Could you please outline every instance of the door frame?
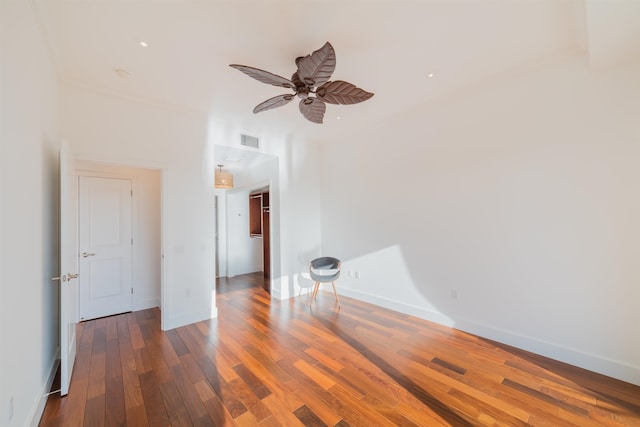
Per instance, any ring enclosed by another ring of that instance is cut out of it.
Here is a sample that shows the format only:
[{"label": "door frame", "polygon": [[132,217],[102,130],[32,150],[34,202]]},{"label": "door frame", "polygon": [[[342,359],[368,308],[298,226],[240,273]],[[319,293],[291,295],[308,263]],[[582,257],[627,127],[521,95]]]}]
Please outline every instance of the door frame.
[{"label": "door frame", "polygon": [[77,352],[77,343],[78,301],[78,235],[77,231],[78,215],[78,180],[76,172],[74,155],[69,144],[64,139],[60,145],[59,157],[59,210],[59,272],[57,278],[51,278],[59,283],[59,315],[60,385],[60,393],[63,397],[68,394]]},{"label": "door frame", "polygon": [[[252,191],[266,187],[270,194],[270,235],[269,250],[271,255],[269,264],[270,274],[269,283],[272,290],[276,279],[276,275],[274,272],[275,261],[280,261],[280,252],[274,253],[274,239],[279,239],[279,236],[273,236],[273,212],[280,212],[277,208],[273,209],[274,205],[272,197],[275,193],[275,188],[272,178],[247,185],[224,191],[225,203],[225,209],[224,211],[225,219],[224,223],[226,228],[228,228],[228,222],[227,218],[228,212],[228,196],[235,193],[246,191],[249,193]],[[228,231],[225,229],[225,240],[224,244],[226,245],[225,251],[227,252],[226,261],[228,263]],[[227,264],[225,269],[227,274],[229,273],[229,268]],[[220,256],[216,252],[216,257]]]},{"label": "door frame", "polygon": [[[88,171],[78,168],[76,172],[78,193],[77,206],[78,211],[77,216],[78,225],[77,229],[78,249],[78,254],[80,250],[81,235],[80,222],[80,212],[81,182],[83,178],[111,179],[129,181],[132,193],[131,198],[131,211],[130,215],[131,231],[131,237],[135,243],[138,239],[137,228],[138,219],[137,204],[138,181],[137,177],[124,173],[116,173]],[[93,318],[86,319],[80,318],[82,299],[80,296],[81,291],[81,286],[86,286],[86,282],[82,283],[83,279],[81,276],[78,280],[79,289],[78,290],[78,315],[79,321],[93,320]],[[134,246],[131,244],[130,253],[130,263],[131,269],[130,274],[131,290],[134,286],[133,278],[134,268]],[[134,311],[134,296],[132,291],[129,295],[129,301],[130,311]],[[80,259],[78,256],[78,268],[80,268]],[[120,314],[118,312],[110,314]]]},{"label": "door frame", "polygon": [[[166,208],[165,204],[166,196],[165,176],[167,167],[165,163],[149,162],[130,162],[106,159],[101,157],[85,156],[78,155],[75,159],[76,161],[76,171],[78,182],[80,176],[112,178],[127,179],[131,180],[134,193],[132,204],[132,232],[134,240],[134,245],[137,238],[139,238],[139,231],[137,225],[139,214],[136,201],[139,189],[138,184],[138,178],[130,174],[105,171],[95,171],[82,168],[82,162],[90,163],[107,167],[117,167],[137,169],[146,169],[159,171],[160,177],[160,257],[160,297],[161,329],[165,331],[165,325],[169,325],[169,322],[167,310],[162,309],[168,300],[168,290],[165,285],[165,262],[164,262],[166,227],[165,221],[166,215]],[[79,227],[79,218],[76,214],[76,228]],[[79,318],[79,310],[76,314],[78,320]]]},{"label": "door frame", "polygon": [[[221,220],[220,211],[220,204],[221,196],[214,192],[214,197],[215,233],[215,243],[214,241],[215,249],[214,257],[215,269],[215,273],[216,279],[223,276],[219,274],[224,266],[225,277],[226,275],[226,258],[223,267],[221,260],[220,253],[220,231],[221,227],[220,218]],[[224,240],[226,246],[226,236]],[[224,219],[226,222],[226,213]],[[225,232],[226,235],[226,229]]]}]

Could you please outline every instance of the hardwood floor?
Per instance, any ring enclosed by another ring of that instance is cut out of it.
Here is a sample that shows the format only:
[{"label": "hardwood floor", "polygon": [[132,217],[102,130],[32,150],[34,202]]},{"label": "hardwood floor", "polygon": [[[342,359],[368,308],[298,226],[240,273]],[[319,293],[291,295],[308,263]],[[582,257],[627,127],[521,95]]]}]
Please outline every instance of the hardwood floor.
[{"label": "hardwood floor", "polygon": [[441,425],[640,426],[640,387],[625,383],[435,324],[344,297],[338,311],[333,294],[320,292],[311,310],[305,295],[286,301],[271,300],[262,287],[262,272],[219,281],[217,318],[162,333],[158,308],[85,322],[79,326],[79,347],[69,395],[63,399],[56,394],[49,397],[40,426],[189,426],[193,425],[324,426],[437,426]]}]

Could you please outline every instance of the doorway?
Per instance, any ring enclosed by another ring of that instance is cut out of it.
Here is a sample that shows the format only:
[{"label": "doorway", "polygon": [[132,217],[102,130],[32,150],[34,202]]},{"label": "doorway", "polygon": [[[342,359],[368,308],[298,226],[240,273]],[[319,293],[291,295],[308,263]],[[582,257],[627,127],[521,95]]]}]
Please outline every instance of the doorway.
[{"label": "doorway", "polygon": [[[123,233],[117,240],[129,248],[129,265],[119,263],[116,256],[109,255],[108,251],[114,251],[117,246],[115,229],[127,228],[126,218],[121,217],[103,226],[94,225],[92,230],[80,225],[82,219],[78,217],[79,242],[78,255],[82,273],[80,279],[90,279],[90,285],[80,282],[79,302],[84,306],[82,292],[89,293],[94,286],[93,280],[96,276],[113,278],[112,282],[104,285],[99,285],[90,297],[95,300],[103,299],[107,301],[120,295],[122,300],[110,307],[108,301],[99,311],[92,314],[79,307],[78,313],[81,320],[129,311],[137,311],[160,306],[162,285],[162,247],[161,202],[162,170],[113,165],[90,161],[78,160],[75,165],[79,181],[109,183],[129,183],[130,187],[124,186],[122,190],[111,189],[106,198],[112,201],[108,203],[98,195],[94,196],[94,210],[99,208],[100,203],[104,203],[107,207],[100,207],[104,214],[116,212],[116,204],[124,205],[131,204],[123,209],[129,212],[130,229],[128,233]],[[96,245],[99,241],[106,242],[107,247],[98,249]],[[79,205],[82,197],[79,192]],[[118,276],[124,276],[121,281]]]},{"label": "doorway", "polygon": [[264,287],[267,292],[270,292],[270,286],[271,270],[270,265],[271,259],[270,255],[271,251],[270,242],[270,194],[269,187],[252,191],[249,195],[249,234],[251,238],[261,239],[262,259],[262,270],[265,284]]},{"label": "doorway", "polygon": [[[233,174],[236,185],[233,189],[215,189],[216,203],[217,248],[216,252],[217,278],[227,278],[260,272],[266,282],[265,287],[269,292],[273,291],[271,283],[278,280],[280,271],[279,234],[279,156],[227,146],[215,145],[215,164],[224,164],[224,169]],[[257,213],[252,221],[250,217],[251,196],[260,193]],[[259,233],[252,233],[251,224],[260,223],[261,229]]]},{"label": "doorway", "polygon": [[133,195],[131,179],[124,179],[80,176],[79,183],[79,307],[80,320],[87,320],[132,311],[132,250],[133,244],[132,221],[132,199]]},{"label": "doorway", "polygon": [[[216,264],[221,266],[218,278],[226,279],[244,275],[259,273],[262,278],[264,289],[270,293],[273,275],[273,263],[277,261],[277,256],[272,256],[273,247],[270,185],[262,185],[258,187],[234,189],[218,196],[217,220],[218,228],[218,249],[216,253]],[[225,199],[223,210],[220,200]]]}]

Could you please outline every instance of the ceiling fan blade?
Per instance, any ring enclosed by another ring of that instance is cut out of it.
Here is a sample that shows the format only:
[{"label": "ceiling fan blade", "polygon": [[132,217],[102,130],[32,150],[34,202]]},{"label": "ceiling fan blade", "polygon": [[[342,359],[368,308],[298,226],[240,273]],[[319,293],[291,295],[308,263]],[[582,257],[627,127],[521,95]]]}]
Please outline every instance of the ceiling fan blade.
[{"label": "ceiling fan blade", "polygon": [[335,70],[336,62],[335,52],[331,44],[328,41],[324,46],[307,56],[296,59],[296,64],[298,68],[298,76],[309,88],[316,87],[328,81]]},{"label": "ceiling fan blade", "polygon": [[243,65],[231,64],[230,67],[234,68],[259,81],[268,84],[280,87],[284,87],[288,88],[295,89],[295,85],[289,80],[285,78],[266,71],[262,70],[252,67]]},{"label": "ceiling fan blade", "polygon": [[309,97],[301,100],[299,104],[299,108],[304,117],[310,121],[315,123],[322,124],[324,115],[326,110],[326,104],[320,100],[316,98]]},{"label": "ceiling fan blade", "polygon": [[292,75],[291,79],[292,83],[297,87],[304,87],[305,85],[305,84],[300,78],[297,71]]},{"label": "ceiling fan blade", "polygon": [[316,90],[316,96],[323,101],[334,104],[356,104],[370,99],[374,94],[361,89],[350,83],[337,80],[338,81],[329,82],[324,84]]},{"label": "ceiling fan blade", "polygon": [[296,96],[293,94],[288,94],[284,95],[280,95],[269,99],[263,102],[258,105],[253,109],[253,113],[257,113],[282,106],[288,104]]}]

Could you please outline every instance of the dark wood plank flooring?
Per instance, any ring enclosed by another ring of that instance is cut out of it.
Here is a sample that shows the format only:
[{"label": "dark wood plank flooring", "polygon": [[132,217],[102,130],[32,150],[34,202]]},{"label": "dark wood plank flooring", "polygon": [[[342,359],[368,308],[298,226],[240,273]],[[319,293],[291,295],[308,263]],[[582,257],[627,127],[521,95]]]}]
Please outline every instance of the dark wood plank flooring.
[{"label": "dark wood plank flooring", "polygon": [[635,386],[468,334],[342,296],[339,311],[332,294],[321,292],[310,310],[306,294],[287,301],[272,300],[262,287],[262,272],[218,281],[218,318],[165,332],[160,331],[160,311],[153,309],[84,322],[79,327],[79,347],[69,395],[63,399],[56,394],[49,397],[40,426],[341,426],[466,426],[470,425],[599,426],[640,426],[640,387]]}]

